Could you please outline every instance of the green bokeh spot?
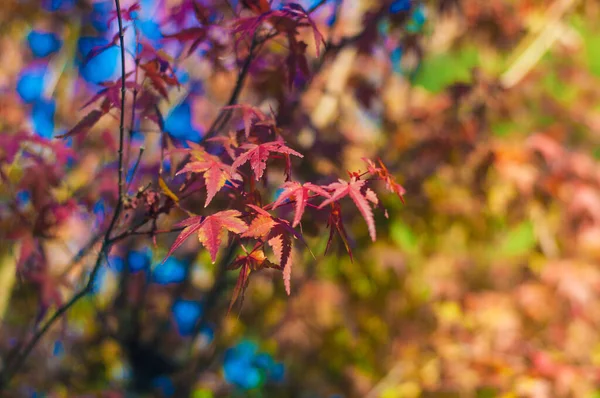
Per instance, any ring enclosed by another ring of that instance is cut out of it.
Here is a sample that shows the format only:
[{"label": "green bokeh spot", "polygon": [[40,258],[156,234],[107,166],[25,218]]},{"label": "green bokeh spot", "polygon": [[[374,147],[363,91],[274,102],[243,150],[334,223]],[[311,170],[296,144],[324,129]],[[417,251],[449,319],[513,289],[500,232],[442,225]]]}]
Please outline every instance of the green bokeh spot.
[{"label": "green bokeh spot", "polygon": [[436,54],[425,58],[414,78],[414,84],[434,93],[440,92],[450,85],[457,82],[467,82],[471,81],[471,70],[479,64],[479,56],[476,48],[465,48],[456,52]]},{"label": "green bokeh spot", "polygon": [[520,256],[528,253],[536,246],[536,239],[532,222],[525,221],[511,229],[505,237],[500,247],[500,253],[507,256]]},{"label": "green bokeh spot", "polygon": [[394,221],[390,227],[390,235],[392,240],[405,252],[411,253],[416,251],[418,247],[418,242],[417,238],[409,226],[400,221]]}]

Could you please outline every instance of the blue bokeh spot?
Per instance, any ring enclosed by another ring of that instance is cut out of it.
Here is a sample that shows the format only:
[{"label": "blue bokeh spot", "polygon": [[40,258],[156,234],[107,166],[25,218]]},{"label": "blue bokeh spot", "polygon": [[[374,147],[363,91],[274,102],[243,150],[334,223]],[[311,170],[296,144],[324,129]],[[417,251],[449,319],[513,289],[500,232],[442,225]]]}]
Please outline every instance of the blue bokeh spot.
[{"label": "blue bokeh spot", "polygon": [[285,373],[284,364],[275,362],[270,354],[263,352],[258,352],[258,348],[255,343],[247,340],[243,340],[235,346],[229,349],[225,353],[223,366],[224,376],[226,381],[242,389],[247,390],[259,387],[267,381],[276,382],[282,381]]},{"label": "blue bokeh spot", "polygon": [[97,2],[92,5],[92,11],[89,17],[92,25],[98,32],[103,33],[108,30],[108,22],[110,18],[110,13],[114,7],[113,1],[107,0],[108,1]]},{"label": "blue bokeh spot", "polygon": [[90,53],[94,48],[107,45],[108,41],[102,38],[92,37],[81,37],[78,42],[78,49],[82,59],[80,66],[80,73],[84,80],[93,83],[98,83],[115,79],[117,74],[117,68],[119,64],[120,54],[120,50],[117,46],[112,46],[95,55],[94,57],[84,62]]},{"label": "blue bokeh spot", "polygon": [[54,127],[54,117],[56,108],[56,104],[54,100],[45,100],[41,99],[34,102],[32,109],[31,118],[34,132],[40,136],[48,139],[53,137]]},{"label": "blue bokeh spot", "polygon": [[406,11],[410,10],[411,6],[412,0],[395,0],[389,7],[389,12],[392,14],[397,14],[397,13]]},{"label": "blue bokeh spot", "polygon": [[200,141],[200,133],[192,126],[191,109],[190,104],[186,101],[175,107],[167,116],[165,120],[165,131],[172,136],[180,140],[198,142]]},{"label": "blue bokeh spot", "polygon": [[136,272],[150,267],[152,254],[151,249],[147,248],[140,251],[130,251],[127,257],[127,261],[131,272]]},{"label": "blue bokeh spot", "polygon": [[172,310],[179,333],[183,336],[188,336],[192,333],[197,322],[202,315],[203,312],[201,304],[195,301],[185,300],[178,300],[172,305]]},{"label": "blue bokeh spot", "polygon": [[101,266],[98,270],[95,276],[91,286],[91,293],[94,294],[98,294],[102,292],[104,287],[106,286],[106,282],[107,268],[103,266]]},{"label": "blue bokeh spot", "polygon": [[184,263],[174,257],[170,257],[163,262],[165,263],[161,263],[156,266],[153,272],[152,278],[155,283],[162,284],[181,283],[185,278],[186,271]]},{"label": "blue bokeh spot", "polygon": [[27,206],[31,201],[31,195],[29,191],[27,190],[20,190],[16,195],[17,202],[19,206]]},{"label": "blue bokeh spot", "polygon": [[30,103],[41,97],[44,89],[44,80],[45,70],[36,68],[23,71],[17,83],[16,90],[18,94],[24,102]]},{"label": "blue bokeh spot", "polygon": [[42,7],[48,11],[66,11],[71,9],[74,5],[74,0],[44,0],[42,3]]},{"label": "blue bokeh spot", "polygon": [[161,391],[162,394],[167,397],[173,396],[174,392],[175,392],[175,388],[170,378],[169,378],[165,376],[161,376],[154,379],[153,379],[152,383],[153,387]]},{"label": "blue bokeh spot", "polygon": [[40,58],[45,57],[51,54],[56,52],[60,49],[61,45],[61,41],[56,34],[49,32],[44,32],[40,31],[32,30],[27,37],[28,44],[34,56]]},{"label": "blue bokeh spot", "polygon": [[54,344],[53,349],[52,355],[56,357],[60,357],[64,355],[65,351],[63,343],[60,340],[56,340]]},{"label": "blue bokeh spot", "polygon": [[403,54],[403,51],[401,47],[396,47],[392,52],[390,55],[390,61],[392,64],[393,71],[398,74],[401,74],[402,72],[401,62]]},{"label": "blue bokeh spot", "polygon": [[137,24],[143,36],[152,41],[156,41],[161,39],[163,37],[160,29],[160,25],[156,22],[152,20],[141,20],[137,22]]}]

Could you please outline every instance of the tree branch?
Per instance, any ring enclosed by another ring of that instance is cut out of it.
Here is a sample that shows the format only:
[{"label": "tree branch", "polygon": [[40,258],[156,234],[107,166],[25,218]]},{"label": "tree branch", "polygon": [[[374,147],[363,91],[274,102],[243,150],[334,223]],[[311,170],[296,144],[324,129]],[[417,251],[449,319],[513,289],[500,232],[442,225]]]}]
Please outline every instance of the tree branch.
[{"label": "tree branch", "polygon": [[48,320],[33,336],[30,340],[13,360],[6,364],[5,368],[0,371],[0,391],[6,388],[14,376],[20,369],[23,365],[25,361],[37,344],[49,330],[55,322],[59,319],[82,298],[88,294],[92,289],[95,278],[102,264],[103,256],[107,256],[109,250],[111,246],[115,241],[110,236],[116,224],[122,209],[123,199],[123,187],[124,183],[123,174],[123,159],[125,104],[126,81],[125,66],[125,58],[124,35],[120,4],[119,0],[115,0],[116,9],[119,31],[119,38],[121,50],[121,102],[120,107],[121,111],[119,129],[118,170],[118,200],[110,223],[104,235],[102,246],[99,254],[85,286],[71,297],[64,305],[60,306]]},{"label": "tree branch", "polygon": [[[255,54],[256,47],[260,44],[255,34],[252,39],[248,55],[238,74],[237,80],[226,106],[231,106],[236,104],[249,71],[250,66]],[[210,127],[203,139],[205,141],[219,133],[222,128],[229,120],[231,113],[231,109],[222,110],[222,108],[217,117]]]}]

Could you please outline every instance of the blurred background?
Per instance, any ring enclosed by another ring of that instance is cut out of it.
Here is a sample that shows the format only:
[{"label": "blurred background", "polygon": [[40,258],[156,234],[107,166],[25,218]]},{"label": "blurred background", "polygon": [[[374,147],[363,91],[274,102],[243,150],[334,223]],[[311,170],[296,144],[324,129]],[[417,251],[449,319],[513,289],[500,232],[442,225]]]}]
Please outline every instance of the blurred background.
[{"label": "blurred background", "polygon": [[[594,0],[474,0],[402,1],[333,0],[321,3],[312,15],[331,50],[317,56],[310,31],[305,32],[313,75],[286,92],[285,77],[277,76],[268,61],[254,63],[240,102],[278,109],[278,123],[294,137],[293,146],[312,160],[302,174],[340,175],[363,166],[361,157],[382,158],[406,189],[405,205],[390,195],[380,195],[387,212],[376,212],[378,240],[371,244],[363,219],[347,220],[354,261],[338,242],[327,256],[322,255],[327,240],[312,225],[302,225],[315,257],[298,251],[290,296],[285,295],[279,273],[264,271],[252,276],[242,307],[226,313],[237,273],[231,272],[208,309],[205,301],[219,277],[207,253],[190,243],[187,254],[161,262],[175,236],[160,236],[156,245],[144,235],[118,247],[97,277],[93,295],[79,301],[35,348],[6,397],[142,396],[247,397],[600,397],[600,389],[600,63],[600,3]],[[31,188],[53,178],[29,170],[27,164],[6,156],[12,137],[24,130],[53,141],[89,111],[80,109],[105,82],[119,78],[119,47],[109,45],[116,31],[112,1],[72,0],[4,0],[0,10],[0,168],[14,184],[0,184],[0,320],[0,347],[4,358],[48,313],[39,308],[52,309],[80,286],[94,258],[71,259],[91,238],[108,215],[109,179],[101,166],[114,159],[117,119],[103,118],[87,136],[66,140],[78,153],[77,165],[57,163],[59,180],[68,181],[68,189],[56,182],[44,194]],[[135,53],[137,36],[178,60],[175,72],[184,89],[169,90],[169,101],[160,102],[166,132],[176,140],[199,141],[233,88],[236,74],[235,57],[222,50],[228,45],[225,31],[213,30],[210,42],[191,57],[181,57],[181,45],[165,39],[176,15],[188,23],[183,0],[143,0],[126,37],[126,48]],[[77,190],[87,201],[86,217],[69,217],[44,244],[45,269],[26,282],[15,272],[19,250],[14,205],[30,216],[36,195],[68,196]],[[132,158],[145,145],[142,174],[156,172],[160,159],[159,134],[143,124],[136,127],[129,142]],[[143,325],[135,339],[115,336],[134,315]],[[242,8],[243,4],[209,1],[220,16]],[[191,353],[199,358],[193,374],[180,366]],[[144,305],[131,310],[128,304],[139,293],[146,297]],[[132,272],[125,288],[119,274],[125,263]],[[276,55],[286,50],[275,40],[268,49]],[[108,45],[107,49],[86,62],[92,49]],[[174,213],[165,226],[183,219]],[[128,54],[127,68],[134,66],[136,58]],[[200,318],[200,332],[192,334]]]}]

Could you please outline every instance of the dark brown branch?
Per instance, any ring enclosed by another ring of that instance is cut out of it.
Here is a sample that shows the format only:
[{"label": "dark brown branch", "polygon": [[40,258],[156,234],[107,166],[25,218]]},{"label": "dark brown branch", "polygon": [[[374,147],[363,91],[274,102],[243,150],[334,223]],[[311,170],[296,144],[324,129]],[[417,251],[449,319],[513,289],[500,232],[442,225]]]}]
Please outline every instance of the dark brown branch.
[{"label": "dark brown branch", "polygon": [[[255,34],[250,45],[249,53],[244,62],[238,74],[237,80],[226,106],[231,106],[236,104],[238,100],[246,78],[248,74],[250,66],[255,55],[255,51],[259,43],[259,42]],[[231,109],[221,109],[217,117],[210,127],[203,139],[205,141],[219,133],[222,128],[228,121],[231,115]]]},{"label": "dark brown branch", "polygon": [[120,0],[115,0],[119,33],[119,40],[121,51],[120,50],[121,58],[121,99],[120,110],[119,133],[118,167],[118,182],[119,186],[118,193],[119,196],[118,201],[119,204],[116,209],[115,213],[119,213],[122,200],[124,184],[123,171],[123,158],[124,136],[125,110],[126,81],[125,56],[124,35],[120,4]]},{"label": "dark brown branch", "polygon": [[143,145],[139,148],[139,152],[131,175],[131,178],[127,186],[127,189],[128,191],[133,181],[138,168],[141,161],[141,159],[145,149]]}]

